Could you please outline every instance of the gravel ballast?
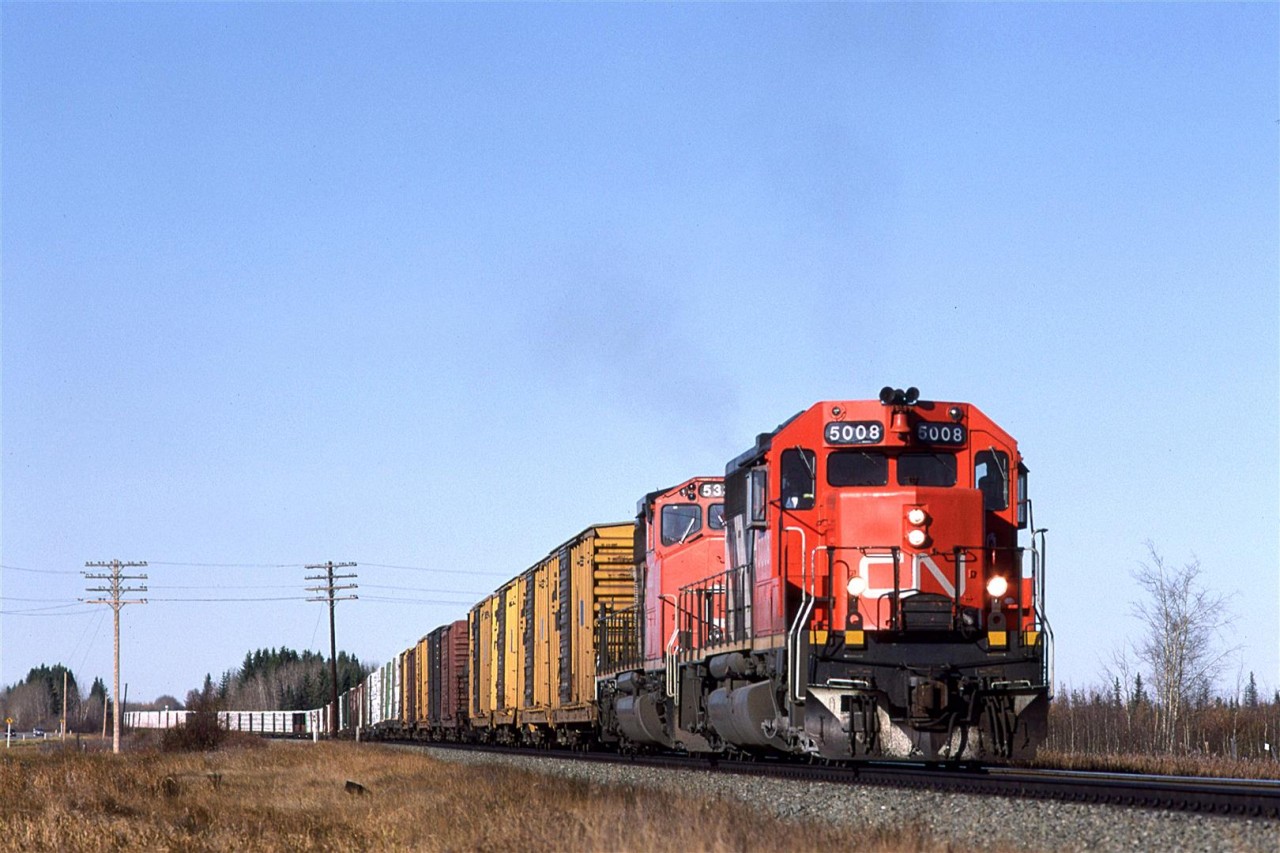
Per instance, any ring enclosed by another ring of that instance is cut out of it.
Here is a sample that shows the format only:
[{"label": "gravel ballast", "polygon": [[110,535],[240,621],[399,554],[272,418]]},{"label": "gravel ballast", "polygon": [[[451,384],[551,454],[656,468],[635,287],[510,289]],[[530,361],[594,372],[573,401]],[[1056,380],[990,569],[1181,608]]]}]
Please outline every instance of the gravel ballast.
[{"label": "gravel ballast", "polygon": [[1280,849],[1280,821],[1176,813],[1138,808],[919,791],[876,786],[851,786],[829,783],[771,779],[710,771],[657,769],[620,763],[578,761],[538,756],[516,756],[455,749],[428,749],[432,757],[455,762],[502,764],[540,773],[570,777],[602,785],[633,784],[670,787],[690,795],[718,798],[769,812],[790,821],[823,821],[891,830],[915,826],[941,845],[978,849],[1125,851],[1255,851],[1273,853]]}]

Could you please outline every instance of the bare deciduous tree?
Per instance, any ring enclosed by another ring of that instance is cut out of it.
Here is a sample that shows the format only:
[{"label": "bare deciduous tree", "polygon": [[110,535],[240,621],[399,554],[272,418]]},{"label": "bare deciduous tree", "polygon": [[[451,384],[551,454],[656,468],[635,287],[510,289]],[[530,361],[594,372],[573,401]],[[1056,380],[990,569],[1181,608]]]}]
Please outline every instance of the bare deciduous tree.
[{"label": "bare deciduous tree", "polygon": [[1134,654],[1148,668],[1156,707],[1156,745],[1165,751],[1173,751],[1179,744],[1179,723],[1189,700],[1197,688],[1211,686],[1239,647],[1227,642],[1223,632],[1232,624],[1231,596],[1207,589],[1200,581],[1201,565],[1197,557],[1177,568],[1168,564],[1152,542],[1147,541],[1149,562],[1140,563],[1132,575],[1143,591],[1144,597],[1132,605],[1131,612],[1142,624],[1144,633],[1133,647]]}]

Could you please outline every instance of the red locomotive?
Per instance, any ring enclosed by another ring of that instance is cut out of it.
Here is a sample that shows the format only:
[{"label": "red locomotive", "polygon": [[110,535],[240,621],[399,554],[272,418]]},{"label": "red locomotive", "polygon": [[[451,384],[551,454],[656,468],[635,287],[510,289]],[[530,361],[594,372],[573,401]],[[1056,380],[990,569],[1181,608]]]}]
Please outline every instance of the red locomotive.
[{"label": "red locomotive", "polygon": [[724,477],[699,477],[643,497],[634,523],[593,525],[562,544],[472,608],[468,619],[436,630],[346,696],[345,723],[375,736],[725,753],[782,752],[837,759],[906,758],[932,762],[1029,758],[1044,737],[1051,682],[1051,635],[1043,612],[1044,540],[1030,523],[1026,470],[1015,440],[973,405],[919,400],[917,391],[885,388],[878,401],[825,401],[800,412],[727,464]]},{"label": "red locomotive", "polygon": [[[629,669],[606,657],[601,660],[600,703],[605,735],[643,744],[691,750],[777,750],[836,758],[883,757],[951,760],[1028,758],[1044,735],[1050,689],[1049,634],[1043,612],[1043,536],[1029,531],[1027,548],[1018,543],[1030,515],[1025,468],[1014,440],[974,405],[919,400],[917,390],[885,389],[878,401],[823,402],[797,414],[727,465],[724,483],[726,566],[673,592],[666,583],[647,582],[639,604],[647,627],[674,608],[677,625],[659,662],[652,636],[645,636],[643,666]],[[686,560],[681,550],[666,551],[646,532],[646,577],[666,577],[665,560]],[[655,500],[642,506],[640,529],[647,529]]]},{"label": "red locomotive", "polygon": [[[613,670],[617,675],[602,682],[600,707],[606,732],[612,730],[630,742],[699,750],[712,749],[706,739],[690,730],[681,730],[669,706],[675,683],[666,683],[665,674],[678,672],[675,662],[682,637],[677,625],[680,591],[704,578],[721,576],[725,562],[724,480],[719,477],[704,477],[649,494],[639,502],[635,531],[636,607],[601,617],[599,624],[601,672]],[[723,631],[725,626],[718,614],[706,610],[703,614],[708,631]]]}]

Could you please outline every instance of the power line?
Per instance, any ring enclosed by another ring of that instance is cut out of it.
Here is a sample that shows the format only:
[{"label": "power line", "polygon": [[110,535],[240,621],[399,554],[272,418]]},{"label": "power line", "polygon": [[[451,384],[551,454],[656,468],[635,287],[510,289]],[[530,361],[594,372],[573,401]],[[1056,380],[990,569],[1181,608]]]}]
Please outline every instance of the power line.
[{"label": "power line", "polygon": [[[230,584],[213,584],[211,585],[150,585],[149,590],[205,590],[232,591],[258,589],[294,589],[295,585],[249,584],[244,585]],[[482,591],[459,590],[405,586],[370,584],[362,584],[362,588],[398,591],[449,594],[465,596],[484,596],[490,593]],[[172,600],[186,600],[184,599],[162,599],[152,598],[151,601]],[[284,600],[282,599],[262,599],[266,600]],[[46,599],[50,601],[62,599]]]},{"label": "power line", "polygon": [[402,565],[382,564],[363,562],[360,564],[371,567],[430,572],[445,574],[453,574],[480,577],[490,576],[495,577],[508,577],[507,573],[493,572],[485,572],[464,570]]},{"label": "power line", "polygon": [[150,590],[230,590],[253,589],[295,589],[297,584],[206,584],[204,585],[151,585]]},{"label": "power line", "polygon": [[149,602],[162,602],[166,603],[181,602],[267,602],[290,601],[303,601],[312,600],[302,596],[283,596],[279,597],[227,597],[151,598]]},{"label": "power line", "polygon": [[83,644],[83,651],[74,671],[83,671],[89,653],[92,648],[105,617],[105,611],[98,611],[98,618],[94,626],[93,634],[87,645],[84,645],[85,636],[89,630],[90,624],[86,623],[74,648],[68,658],[71,662],[76,660],[76,656]]},{"label": "power line", "polygon": [[445,600],[434,599],[406,598],[384,596],[363,596],[361,600],[366,601],[382,603],[427,604],[441,605],[468,606],[473,602],[469,601]]},{"label": "power line", "polygon": [[76,604],[80,603],[79,599],[56,598],[52,599],[46,598],[28,598],[20,597],[0,596],[0,601],[5,602],[10,602],[14,601],[21,602],[36,602],[41,603],[64,602],[70,602]]},{"label": "power line", "polygon": [[490,594],[489,592],[415,587],[369,584],[364,584],[362,588],[369,589],[376,589],[402,591],[453,594],[471,596],[484,596]]},{"label": "power line", "polygon": [[[240,568],[312,568],[304,564],[282,563],[199,562],[161,561],[149,561],[151,565],[157,565],[179,567]],[[474,576],[506,577],[506,573],[496,572],[489,572],[431,567],[393,564],[383,564],[362,561],[358,564],[368,567]]]},{"label": "power line", "polygon": [[43,574],[78,574],[78,572],[69,570],[37,569],[33,568],[9,565],[4,564],[0,564],[0,569],[15,571]]},{"label": "power line", "polygon": [[149,561],[154,565],[181,567],[242,568],[296,568],[303,567],[303,564],[277,564],[255,563],[223,563],[201,562],[183,562]]},{"label": "power line", "polygon": [[56,616],[65,617],[87,615],[91,615],[90,611],[80,611],[73,613],[51,613],[42,611],[59,610],[78,606],[80,602],[74,604],[56,605],[47,607],[13,610],[0,610],[0,615]]},{"label": "power line", "polygon": [[[176,567],[201,568],[238,568],[259,569],[282,568],[306,568],[305,564],[283,563],[196,562],[164,561],[148,561],[149,565]],[[509,577],[508,573],[478,571],[432,567],[362,562],[359,564],[369,567],[479,577]],[[51,569],[46,569],[0,564],[0,569],[41,574],[78,574],[74,571]]]}]

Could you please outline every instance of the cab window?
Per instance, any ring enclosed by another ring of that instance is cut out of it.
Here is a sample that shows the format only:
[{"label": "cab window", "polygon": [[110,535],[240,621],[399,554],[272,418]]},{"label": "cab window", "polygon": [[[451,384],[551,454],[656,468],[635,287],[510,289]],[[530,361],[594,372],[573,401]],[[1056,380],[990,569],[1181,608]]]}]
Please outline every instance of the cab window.
[{"label": "cab window", "polygon": [[975,467],[974,480],[975,486],[983,495],[984,509],[988,511],[1001,511],[1008,508],[1009,498],[1008,455],[1002,451],[992,449],[978,452],[974,456]]},{"label": "cab window", "polygon": [[815,499],[815,455],[813,451],[797,448],[783,451],[781,455],[781,491],[782,505],[784,509],[808,510],[813,508]]},{"label": "cab window", "polygon": [[864,486],[885,486],[888,481],[888,458],[884,453],[853,450],[831,452],[827,459],[827,483],[835,487]]},{"label": "cab window", "polygon": [[764,528],[767,520],[768,469],[761,466],[749,470],[748,496],[749,502],[747,511],[749,526],[756,528]]},{"label": "cab window", "polygon": [[702,525],[701,508],[696,504],[670,504],[662,507],[661,520],[661,540],[663,545],[671,545],[684,542],[700,530]]},{"label": "cab window", "polygon": [[955,485],[957,480],[957,463],[955,454],[945,453],[904,453],[897,458],[897,483],[901,486],[937,486],[950,487]]},{"label": "cab window", "polygon": [[1017,497],[1018,517],[1018,529],[1024,529],[1028,526],[1029,518],[1028,475],[1028,469],[1020,462],[1018,470]]},{"label": "cab window", "polygon": [[707,523],[709,528],[713,530],[722,530],[725,528],[724,513],[725,507],[723,503],[717,503],[709,506],[707,513]]}]

